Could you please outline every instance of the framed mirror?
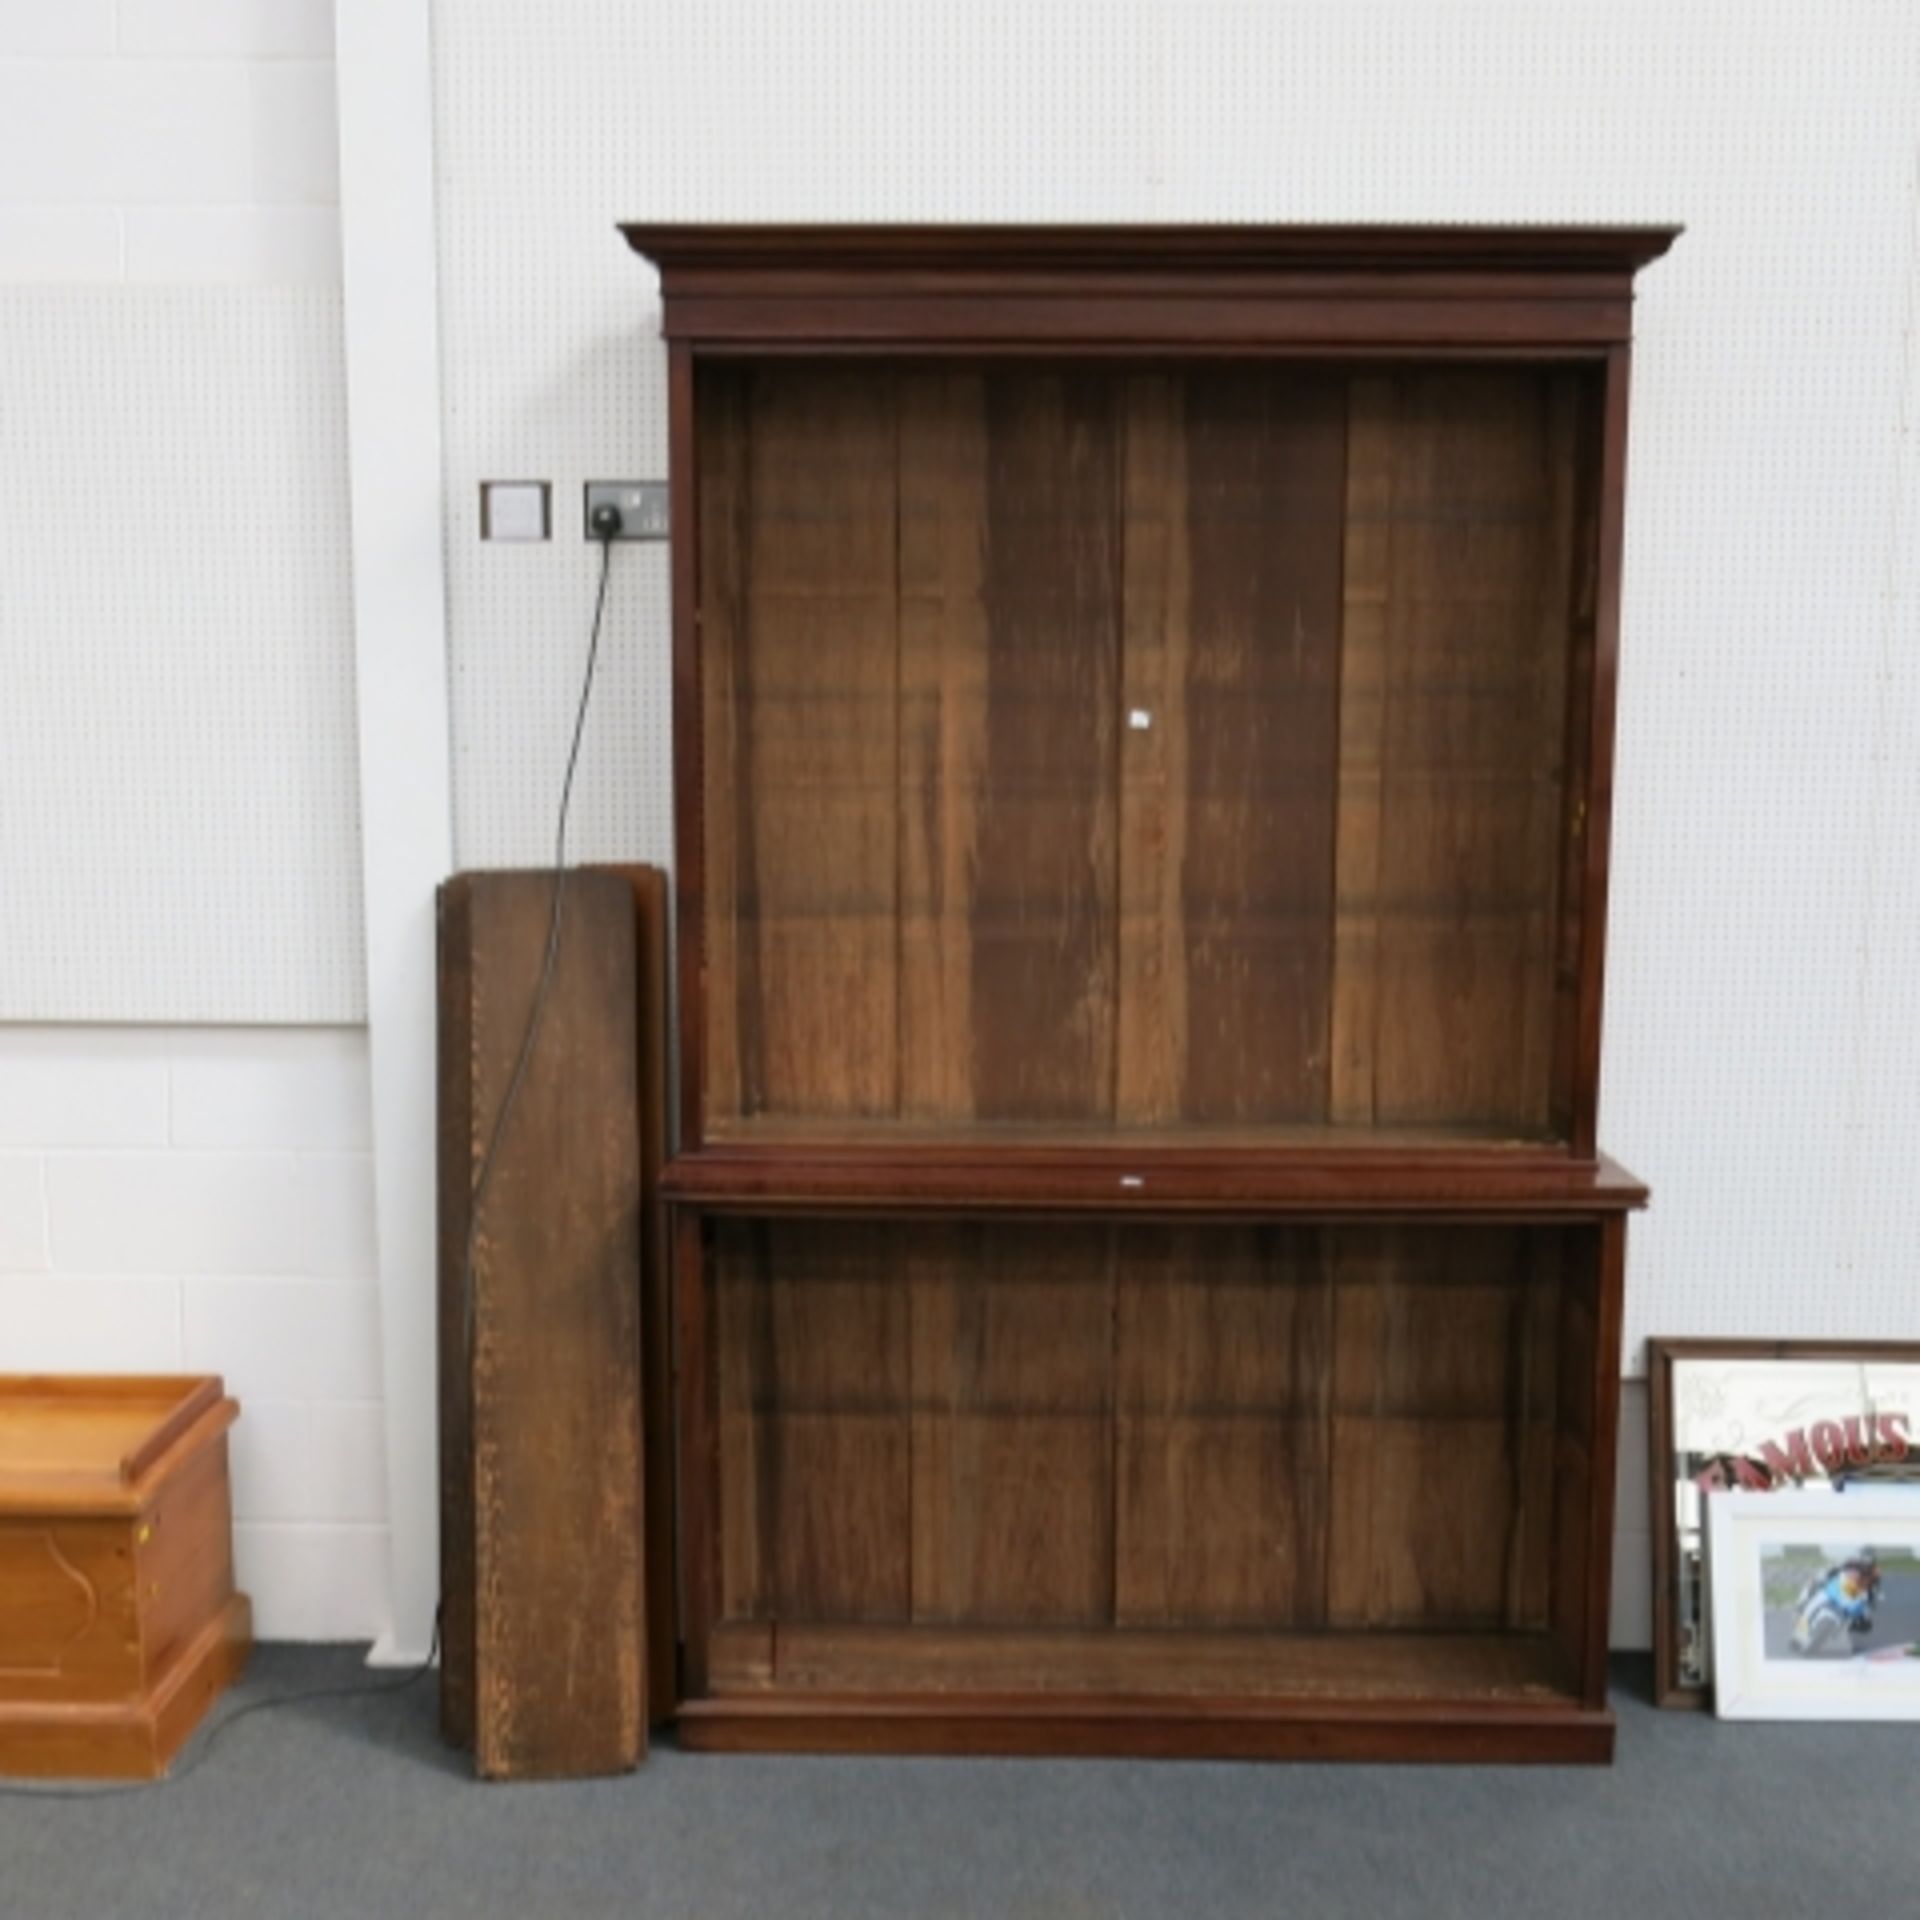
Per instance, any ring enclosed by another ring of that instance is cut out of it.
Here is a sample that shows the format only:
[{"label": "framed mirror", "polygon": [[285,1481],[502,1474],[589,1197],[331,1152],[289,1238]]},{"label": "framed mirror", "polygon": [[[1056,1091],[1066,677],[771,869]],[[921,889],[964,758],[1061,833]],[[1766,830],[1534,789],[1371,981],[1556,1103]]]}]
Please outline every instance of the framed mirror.
[{"label": "framed mirror", "polygon": [[1920,1343],[1659,1339],[1648,1341],[1655,1696],[1661,1706],[1705,1706],[1712,1680],[1712,1648],[1706,1584],[1706,1493],[1723,1486],[1760,1492],[1888,1481],[1920,1481]]}]

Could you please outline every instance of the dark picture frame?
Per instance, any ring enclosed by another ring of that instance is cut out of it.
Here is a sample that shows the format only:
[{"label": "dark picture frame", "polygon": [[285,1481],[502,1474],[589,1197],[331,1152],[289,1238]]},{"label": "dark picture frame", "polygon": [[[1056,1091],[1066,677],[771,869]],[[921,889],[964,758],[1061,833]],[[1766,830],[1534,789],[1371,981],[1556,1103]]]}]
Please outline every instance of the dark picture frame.
[{"label": "dark picture frame", "polygon": [[[1662,1708],[1703,1709],[1711,1704],[1711,1684],[1696,1681],[1683,1671],[1676,1584],[1681,1554],[1673,1462],[1675,1449],[1674,1364],[1692,1361],[1757,1362],[1850,1362],[1920,1366],[1920,1342],[1790,1339],[1649,1338],[1648,1343],[1649,1497],[1653,1596],[1654,1698]],[[1910,1453],[1920,1458],[1919,1431],[1910,1446]]]}]

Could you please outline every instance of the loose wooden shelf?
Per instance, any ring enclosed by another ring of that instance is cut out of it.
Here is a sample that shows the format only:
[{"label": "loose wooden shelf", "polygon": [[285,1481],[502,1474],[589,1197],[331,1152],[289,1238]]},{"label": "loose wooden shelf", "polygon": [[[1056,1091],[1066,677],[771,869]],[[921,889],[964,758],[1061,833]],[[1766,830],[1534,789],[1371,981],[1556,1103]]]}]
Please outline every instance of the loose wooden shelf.
[{"label": "loose wooden shelf", "polygon": [[932,1156],[952,1150],[1015,1148],[1122,1157],[1130,1151],[1166,1149],[1248,1151],[1269,1160],[1324,1155],[1350,1162],[1369,1153],[1392,1158],[1452,1154],[1469,1164],[1491,1154],[1509,1157],[1533,1155],[1563,1165],[1569,1156],[1549,1134],[1492,1136],[1469,1128],[1310,1125],[1249,1127],[1215,1125],[1071,1126],[1056,1122],[1008,1120],[950,1122],[919,1120],[755,1116],[714,1122],[707,1130],[707,1148],[789,1151],[825,1148],[908,1150]]},{"label": "loose wooden shelf", "polygon": [[935,1150],[875,1143],[864,1148],[712,1146],[676,1157],[665,1169],[661,1189],[671,1199],[714,1209],[793,1210],[884,1206],[895,1210],[1099,1212],[1134,1218],[1166,1212],[1256,1216],[1298,1213],[1500,1214],[1591,1217],[1644,1207],[1648,1191],[1635,1177],[1604,1156],[1592,1161],[1527,1151],[1294,1151],[1167,1146],[1133,1151],[1032,1146],[1009,1155],[979,1146]]},{"label": "loose wooden shelf", "polygon": [[[673,1699],[672,1648],[648,1637],[649,1625],[671,1628],[670,1351],[655,1182],[663,1142],[665,881],[655,869],[605,868],[569,872],[551,969],[545,965],[556,897],[552,872],[484,872],[453,877],[438,897],[440,1129],[441,1726],[487,1779],[546,1779],[610,1773],[636,1766],[646,1751],[649,1710],[667,1712]],[[538,1049],[523,1058],[529,1008],[545,993]],[[498,1121],[509,1087],[518,1086],[507,1126]],[[476,1182],[493,1161],[476,1216]]]},{"label": "loose wooden shelf", "polygon": [[826,1627],[721,1627],[714,1636],[712,1678],[716,1698],[788,1689],[848,1700],[939,1692],[1058,1696],[1080,1695],[1364,1701],[1442,1701],[1565,1708],[1574,1705],[1573,1673],[1552,1636],[1494,1632],[1345,1634],[1134,1629],[1094,1636],[1075,1630],[999,1632],[948,1628]]},{"label": "loose wooden shelf", "polygon": [[628,228],[661,272],[672,409],[680,1131],[662,1186],[674,1214],[683,1739],[698,1745],[1599,1759],[1611,1750],[1604,1660],[1625,1216],[1647,1193],[1595,1145],[1632,275],[1672,241],[1670,229],[756,229]]},{"label": "loose wooden shelf", "polygon": [[1374,1757],[1388,1740],[1432,1760],[1601,1759],[1611,1752],[1612,1719],[1582,1705],[1574,1673],[1552,1637],[1493,1633],[1360,1635],[1123,1632],[1096,1639],[1075,1631],[990,1637],[956,1630],[787,1628],[771,1633],[725,1627],[716,1635],[713,1691],[683,1709],[681,1742],[694,1750],[886,1749],[929,1752],[1128,1753],[1263,1758]]}]

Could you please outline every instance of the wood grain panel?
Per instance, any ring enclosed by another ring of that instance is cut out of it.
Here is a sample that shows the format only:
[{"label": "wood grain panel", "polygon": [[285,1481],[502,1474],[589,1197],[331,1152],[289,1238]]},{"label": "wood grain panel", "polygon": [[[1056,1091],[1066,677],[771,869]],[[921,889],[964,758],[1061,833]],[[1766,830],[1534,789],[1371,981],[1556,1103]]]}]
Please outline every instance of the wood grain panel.
[{"label": "wood grain panel", "polygon": [[[859,1657],[953,1644],[957,1685],[986,1685],[1026,1635],[1069,1628],[1090,1637],[1059,1652],[1056,1668],[1125,1664],[1097,1648],[1131,1631],[1270,1635],[1282,1661],[1290,1633],[1343,1627],[1363,1637],[1493,1631],[1537,1647],[1543,1634],[1571,1661],[1593,1615],[1581,1583],[1590,1529],[1563,1476],[1585,1469],[1592,1390],[1579,1282],[1592,1250],[1566,1268],[1568,1245],[1591,1242],[1593,1227],[1133,1225],[768,1220],[714,1224],[725,1578],[714,1677],[724,1687],[881,1686],[879,1667],[855,1679]],[[856,1663],[831,1683],[802,1644]],[[1328,1670],[1361,1671],[1368,1656],[1334,1652]]]},{"label": "wood grain panel", "polygon": [[[751,376],[735,368],[703,370],[697,393],[698,660],[700,685],[700,894],[693,903],[702,916],[702,968],[682,968],[681,993],[704,1015],[699,1046],[686,1048],[689,1069],[702,1075],[701,1130],[715,1133],[746,1111],[740,1045],[741,1005],[756,995],[758,946],[740,939],[741,888],[751,888],[752,846],[743,843],[743,827],[752,817],[749,787],[753,769],[746,739],[749,653],[745,574],[750,550],[748,464],[752,430]],[[740,815],[743,793],[749,805],[745,822]],[[676,726],[686,726],[686,715],[676,712]]]},{"label": "wood grain panel", "polygon": [[1547,1624],[1555,1377],[1550,1355],[1558,1330],[1557,1230],[1486,1227],[1355,1229],[1338,1236],[1333,1379],[1333,1513],[1328,1592],[1333,1623],[1353,1626]]},{"label": "wood grain panel", "polygon": [[1576,1671],[1586,1673],[1597,1633],[1596,1610],[1604,1620],[1608,1591],[1592,1579],[1595,1504],[1610,1508],[1612,1492],[1612,1448],[1602,1449],[1602,1414],[1596,1381],[1605,1378],[1605,1390],[1617,1401],[1619,1390],[1618,1352],[1605,1352],[1602,1320],[1611,1317],[1617,1326],[1618,1302],[1609,1304],[1602,1281],[1601,1241],[1604,1228],[1577,1237],[1564,1259],[1553,1451],[1555,1494],[1550,1540],[1552,1570],[1550,1624]]},{"label": "wood grain panel", "polygon": [[222,1691],[239,1679],[252,1647],[251,1609],[245,1597],[235,1595],[197,1631],[155,1685],[133,1695],[109,1700],[0,1700],[0,1778],[155,1780],[162,1776]]},{"label": "wood grain panel", "polygon": [[1558,1358],[1569,1233],[1565,1229],[1527,1233],[1523,1270],[1511,1306],[1514,1358],[1508,1377],[1508,1427],[1511,1480],[1504,1621],[1510,1627],[1540,1628],[1550,1624],[1553,1568],[1552,1527],[1557,1490],[1554,1433],[1559,1391]]},{"label": "wood grain panel", "polygon": [[914,1611],[916,1620],[1013,1624],[1108,1623],[1113,1592],[1112,1400],[1113,1248],[1108,1228],[996,1225],[915,1226],[909,1268],[915,1319]]},{"label": "wood grain panel", "polygon": [[133,1582],[141,1599],[140,1646],[142,1672],[149,1685],[157,1684],[210,1622],[222,1616],[236,1595],[232,1553],[232,1509],[227,1438],[223,1434],[169,1477],[145,1521],[134,1530]]},{"label": "wood grain panel", "polygon": [[1367,1562],[1367,1626],[1487,1626],[1505,1622],[1510,1574],[1508,1555],[1515,1509],[1511,1484],[1514,1464],[1504,1420],[1491,1416],[1441,1425],[1436,1421],[1383,1418],[1376,1421],[1370,1448],[1372,1534]]},{"label": "wood grain panel", "polygon": [[1116,1617],[1121,1625],[1318,1625],[1325,1617],[1328,1510],[1327,1399],[1332,1298],[1321,1233],[1313,1229],[1237,1227],[1194,1229],[1139,1227],[1119,1236],[1116,1437],[1117,1476]]},{"label": "wood grain panel", "polygon": [[12,1514],[137,1513],[151,1496],[145,1480],[171,1456],[226,1431],[238,1414],[237,1403],[225,1400],[218,1376],[0,1375],[0,1509]]},{"label": "wood grain panel", "polygon": [[805,363],[702,375],[700,565],[705,704],[706,1067],[715,1133],[752,1122],[1396,1127],[1540,1137],[1568,1117],[1573,1015],[1555,979],[1580,939],[1561,872],[1580,835],[1565,787],[1590,630],[1592,501],[1577,472],[1592,435],[1592,396],[1575,373],[1513,369],[1352,375],[1249,366],[1165,372],[825,368]]},{"label": "wood grain panel", "polygon": [[677,1206],[669,1211],[675,1378],[674,1406],[680,1645],[678,1652],[681,1698],[695,1698],[707,1688],[710,1634],[721,1609],[725,1462],[718,1438],[719,1375],[726,1359],[719,1354],[712,1253],[714,1226],[691,1207]]},{"label": "wood grain panel", "polygon": [[1115,1118],[1131,1128],[1168,1125],[1184,1118],[1189,1014],[1183,892],[1189,809],[1188,693],[1191,583],[1187,502],[1187,441],[1183,385],[1176,375],[1138,373],[1124,383],[1122,700],[1129,723],[1118,735],[1120,759]]},{"label": "wood grain panel", "polygon": [[478,1771],[493,1777],[559,1776],[630,1768],[646,1748],[638,1297],[641,1145],[638,1118],[634,902],[630,881],[614,873],[573,871],[566,883],[560,941],[538,1037],[498,1148],[467,1272],[470,1196],[521,1046],[546,949],[555,882],[548,872],[463,875],[441,889],[441,1352],[443,1489],[449,1732],[471,1735]]},{"label": "wood grain panel", "polygon": [[1543,1690],[1523,1699],[1447,1697],[1396,1699],[1386,1690],[1371,1699],[1352,1699],[1335,1690],[1299,1697],[1157,1698],[1137,1692],[1031,1697],[997,1691],[878,1696],[821,1695],[727,1696],[692,1702],[681,1717],[679,1742],[686,1751],[1105,1758],[1505,1765],[1609,1764],[1615,1749],[1615,1716],[1569,1691],[1550,1692]]},{"label": "wood grain panel", "polygon": [[[890,381],[843,370],[804,368],[746,381],[744,459],[725,444],[741,413],[707,402],[700,423],[718,477],[701,510],[716,579],[733,579],[732,597],[722,590],[708,652],[731,657],[709,685],[709,787],[735,773],[712,833],[733,838],[734,1033],[741,1112],[873,1115],[897,1108],[897,654],[895,409]],[[709,1031],[716,1077],[729,1042],[724,1019]],[[710,876],[709,925],[724,911],[724,881]],[[725,982],[726,934],[711,941],[715,980]],[[729,1111],[716,1079],[715,1115]]]},{"label": "wood grain panel", "polygon": [[440,1658],[439,1712],[442,1737],[458,1747],[471,1748],[475,1727],[475,1513],[471,1459],[474,1414],[470,1327],[471,1297],[467,1260],[477,1118],[474,1080],[473,929],[467,888],[449,882],[437,898],[436,1318],[437,1432],[439,1458]]},{"label": "wood grain panel", "polygon": [[998,375],[987,388],[987,510],[984,572],[988,660],[986,778],[978,815],[970,1011],[976,1110],[988,1118],[1081,1120],[1111,1117],[1114,1099],[1116,854],[1115,736],[1119,673],[1118,409],[1114,382],[1105,374],[1074,373]]},{"label": "wood grain panel", "polygon": [[1582,433],[1589,411],[1579,375],[1556,373],[1543,376],[1536,472],[1543,523],[1531,581],[1533,687],[1523,715],[1533,741],[1523,814],[1525,872],[1535,876],[1544,926],[1527,928],[1524,998],[1513,1045],[1528,1127],[1568,1137],[1568,1077],[1561,1063],[1562,965],[1567,943],[1570,896],[1577,893],[1579,807],[1568,803],[1574,781],[1583,789],[1589,758],[1573,741],[1571,726],[1590,712],[1592,659],[1591,622],[1580,602],[1597,532],[1592,494],[1581,465]]},{"label": "wood grain panel", "polygon": [[1189,818],[1184,847],[1182,895],[1188,1009],[1183,1114],[1195,1123],[1324,1119],[1329,1089],[1329,1004],[1338,670],[1345,498],[1346,382],[1335,374],[1239,368],[1190,372],[1184,381],[1190,617],[1185,705]]},{"label": "wood grain panel", "polygon": [[1396,386],[1386,375],[1356,375],[1350,383],[1339,710],[1334,922],[1330,1006],[1329,1119],[1338,1126],[1371,1127],[1376,1121],[1383,754],[1389,627],[1389,601]]},{"label": "wood grain panel", "polygon": [[1382,751],[1374,1117],[1383,1124],[1450,1124],[1539,1135],[1548,1127],[1572,535],[1570,411],[1564,375],[1455,370],[1404,375],[1395,412]]},{"label": "wood grain panel", "polygon": [[974,1115],[973,932],[981,792],[986,777],[989,651],[985,571],[988,452],[985,379],[981,374],[903,373],[899,376],[899,740],[900,968],[899,1013],[900,1113],[905,1120],[964,1120]]},{"label": "wood grain panel", "polygon": [[1541,1634],[1382,1632],[1362,1635],[1147,1628],[1092,1634],[1070,1629],[1001,1630],[916,1626],[907,1628],[805,1627],[781,1633],[769,1667],[763,1637],[751,1630],[728,1626],[715,1636],[715,1687],[728,1692],[827,1692],[896,1698],[931,1693],[954,1701],[968,1694],[1186,1695],[1209,1701],[1268,1698],[1375,1700],[1543,1699],[1567,1691],[1567,1671],[1550,1640]]},{"label": "wood grain panel", "polygon": [[671,1063],[669,1043],[668,877],[658,868],[635,865],[609,868],[632,888],[636,959],[636,1074],[640,1147],[641,1251],[640,1302],[649,1714],[655,1724],[671,1719],[678,1688],[677,1647],[679,1632],[673,1489],[673,1328],[669,1223],[659,1184],[668,1152]]},{"label": "wood grain panel", "polygon": [[1603,567],[1600,546],[1601,509],[1605,490],[1603,387],[1592,377],[1574,391],[1571,403],[1572,527],[1568,617],[1569,636],[1558,917],[1556,932],[1556,988],[1551,1076],[1554,1131],[1579,1153],[1593,1148],[1595,1087],[1581,1078],[1581,1002],[1587,971],[1585,961],[1589,799],[1594,772],[1593,729],[1596,681],[1600,666],[1599,619]]},{"label": "wood grain panel", "polygon": [[0,1513],[0,1701],[86,1701],[130,1697],[143,1680],[141,1609],[129,1551],[130,1522],[125,1520]]},{"label": "wood grain panel", "polygon": [[885,1223],[720,1222],[714,1238],[721,1472],[721,1617],[731,1619],[882,1621],[908,1617],[910,1576],[908,1302],[897,1276],[896,1232]]}]

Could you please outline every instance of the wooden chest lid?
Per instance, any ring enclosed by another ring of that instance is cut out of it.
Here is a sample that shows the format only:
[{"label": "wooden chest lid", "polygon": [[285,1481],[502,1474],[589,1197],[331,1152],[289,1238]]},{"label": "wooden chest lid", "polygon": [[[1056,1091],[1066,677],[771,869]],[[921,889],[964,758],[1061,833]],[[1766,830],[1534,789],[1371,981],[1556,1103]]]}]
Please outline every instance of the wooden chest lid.
[{"label": "wooden chest lid", "polygon": [[230,1426],[239,1413],[218,1376],[0,1376],[0,1512],[122,1513],[138,1510],[173,1469]]}]

